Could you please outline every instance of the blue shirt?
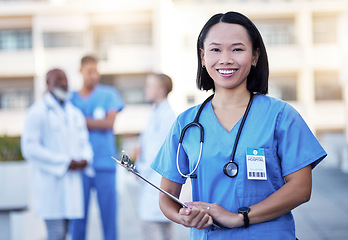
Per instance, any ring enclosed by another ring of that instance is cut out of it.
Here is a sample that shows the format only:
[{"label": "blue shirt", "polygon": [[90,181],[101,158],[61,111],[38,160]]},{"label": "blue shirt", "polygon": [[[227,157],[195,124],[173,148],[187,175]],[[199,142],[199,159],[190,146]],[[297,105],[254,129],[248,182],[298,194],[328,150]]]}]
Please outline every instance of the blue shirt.
[{"label": "blue shirt", "polygon": [[[223,172],[224,165],[229,162],[234,143],[241,120],[235,126],[230,132],[226,131],[217,119],[210,101],[203,109],[199,121],[204,128],[204,140],[201,161],[196,171],[197,179],[191,179],[193,201],[201,201],[211,203],[217,203],[229,211],[237,213],[238,208],[253,205],[262,201],[284,185],[284,177],[308,165],[314,167],[327,155],[298,112],[287,103],[258,93],[255,97],[241,134],[235,156],[235,161],[239,167],[239,174],[234,178],[229,178]],[[295,226],[291,212],[271,221],[250,225],[248,229],[243,228],[225,229],[221,231],[208,228],[203,230],[191,229],[191,239],[248,239],[263,240],[270,239],[295,240]],[[176,157],[178,142],[183,127],[194,119],[199,107],[198,105],[180,114],[173,126],[169,135],[152,165],[154,169],[164,177],[172,181],[183,184],[186,180],[178,173],[176,165]],[[185,174],[191,172],[196,165],[200,148],[198,128],[192,127],[186,131],[179,157],[179,164],[181,171]],[[246,153],[248,148],[257,149],[264,149],[266,165],[267,180],[249,180],[247,175]]]},{"label": "blue shirt", "polygon": [[[81,110],[86,118],[95,119],[104,119],[107,113],[111,111],[116,111],[118,112],[122,110],[124,106],[124,103],[120,95],[116,89],[112,87],[99,84],[95,88],[90,95],[86,97],[82,97],[78,92],[73,92],[71,102]],[[116,168],[115,163],[111,158],[111,156],[117,156],[116,141],[116,137],[113,132],[112,128],[105,130],[99,130],[95,129],[89,130],[89,137],[94,153],[94,158],[93,165],[96,170],[111,170],[115,171]]]}]

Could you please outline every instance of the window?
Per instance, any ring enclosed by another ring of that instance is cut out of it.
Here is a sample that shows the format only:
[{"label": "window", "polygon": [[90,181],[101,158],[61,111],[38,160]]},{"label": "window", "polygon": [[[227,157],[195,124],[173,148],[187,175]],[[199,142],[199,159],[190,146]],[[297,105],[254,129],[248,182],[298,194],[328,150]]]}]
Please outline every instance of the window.
[{"label": "window", "polygon": [[109,85],[116,87],[126,104],[145,104],[147,103],[145,95],[145,85],[146,75],[144,74],[136,74],[132,75],[106,75],[102,76],[100,82],[104,84]]},{"label": "window", "polygon": [[0,109],[25,109],[30,106],[33,102],[33,91],[31,90],[21,90],[9,89],[11,90],[3,91],[5,90],[0,90]]},{"label": "window", "polygon": [[296,101],[297,99],[297,83],[296,85],[297,79],[296,74],[292,74],[291,73],[287,74],[280,74],[272,76],[270,76],[269,85],[269,91],[270,95],[283,100],[286,101]]},{"label": "window", "polygon": [[288,45],[295,44],[295,29],[294,20],[292,19],[271,19],[267,20],[256,20],[255,23],[261,34],[266,45]]},{"label": "window", "polygon": [[32,104],[34,99],[33,88],[33,78],[0,78],[0,109],[24,109],[28,107]]},{"label": "window", "polygon": [[336,16],[326,15],[314,15],[313,18],[313,41],[315,44],[324,43],[333,43],[337,42],[337,21]]},{"label": "window", "polygon": [[94,36],[95,40],[96,48],[101,54],[106,54],[107,50],[111,47],[117,45],[133,45],[131,44],[140,45],[152,45],[152,28],[151,24],[141,24],[135,25],[126,25],[104,26],[99,26],[94,28]]},{"label": "window", "polygon": [[28,29],[18,29],[14,30],[0,30],[0,50],[6,50],[11,51],[15,50],[30,49],[32,48],[32,31]]},{"label": "window", "polygon": [[73,32],[45,32],[43,36],[44,38],[44,46],[45,48],[49,48],[78,47],[82,47],[83,45],[83,33]]},{"label": "window", "polygon": [[314,76],[315,78],[315,100],[319,101],[326,100],[341,100],[343,99],[342,94],[342,89],[341,85],[339,81],[339,76],[338,72],[333,71],[329,72],[316,71]]}]

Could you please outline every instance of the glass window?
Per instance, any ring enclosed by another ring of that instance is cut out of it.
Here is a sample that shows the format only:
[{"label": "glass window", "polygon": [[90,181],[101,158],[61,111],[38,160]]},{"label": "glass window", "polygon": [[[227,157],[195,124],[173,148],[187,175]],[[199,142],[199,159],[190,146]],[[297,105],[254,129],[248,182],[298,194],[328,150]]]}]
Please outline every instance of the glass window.
[{"label": "glass window", "polygon": [[267,19],[263,20],[256,20],[255,23],[261,34],[266,45],[288,45],[295,44],[295,27],[294,20],[292,19]]},{"label": "glass window", "polygon": [[342,94],[342,87],[339,81],[339,76],[338,72],[334,71],[330,71],[326,72],[322,71],[317,71],[314,76],[315,78],[315,98],[317,101],[326,100],[341,100],[343,99]]},{"label": "glass window", "polygon": [[296,74],[292,74],[291,73],[287,74],[279,74],[271,76],[270,75],[269,84],[269,91],[270,95],[283,100],[286,101],[296,101],[297,99],[297,79]]},{"label": "glass window", "polygon": [[337,20],[336,16],[326,15],[314,15],[313,18],[313,41],[315,44],[322,43],[333,43],[337,42]]},{"label": "glass window", "polygon": [[31,90],[22,90],[10,89],[12,90],[3,91],[5,90],[0,90],[0,109],[25,109],[30,106],[33,102],[33,91]]},{"label": "glass window", "polygon": [[15,30],[0,30],[0,50],[9,50],[9,51],[25,49],[31,49],[32,47],[32,31],[28,29],[19,29]]},{"label": "glass window", "polygon": [[24,109],[28,107],[32,104],[34,99],[33,86],[33,78],[0,78],[0,109]]},{"label": "glass window", "polygon": [[82,47],[83,45],[83,33],[75,32],[45,32],[43,36],[44,38],[44,47],[47,48],[51,48],[70,47]]},{"label": "glass window", "polygon": [[134,44],[145,45],[152,45],[152,28],[151,24],[141,24],[135,25],[125,25],[103,26],[99,26],[94,28],[94,35],[96,48],[101,54],[105,54],[110,47],[117,45],[130,45]]},{"label": "glass window", "polygon": [[131,74],[129,75],[103,75],[101,78],[100,82],[104,84],[109,85],[116,87],[126,104],[147,104],[148,102],[146,101],[145,92],[146,74]]}]

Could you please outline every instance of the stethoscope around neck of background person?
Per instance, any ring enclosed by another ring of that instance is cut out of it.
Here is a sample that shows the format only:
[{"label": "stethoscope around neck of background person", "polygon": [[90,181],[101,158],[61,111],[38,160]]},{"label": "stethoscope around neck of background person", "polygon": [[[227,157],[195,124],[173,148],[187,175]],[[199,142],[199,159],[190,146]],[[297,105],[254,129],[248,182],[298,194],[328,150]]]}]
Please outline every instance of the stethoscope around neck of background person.
[{"label": "stethoscope around neck of background person", "polygon": [[[199,118],[204,107],[214,96],[214,94],[206,99],[201,105],[195,117],[193,122],[189,123],[182,129],[179,140],[177,151],[176,161],[177,169],[181,176],[185,178],[197,178],[197,174],[194,174],[200,162],[202,153],[204,138],[204,130],[203,126],[199,122]],[[180,169],[179,164],[179,155],[181,146],[186,132],[190,127],[198,127],[200,131],[200,150],[198,160],[193,170],[188,174],[183,174]],[[239,128],[237,134],[234,144],[230,160],[227,164],[224,165],[223,170],[224,174],[231,178],[237,176],[238,172],[238,165],[234,161],[236,150],[240,136],[242,130],[247,117],[249,112],[255,95],[252,93],[250,93],[250,98]]]}]

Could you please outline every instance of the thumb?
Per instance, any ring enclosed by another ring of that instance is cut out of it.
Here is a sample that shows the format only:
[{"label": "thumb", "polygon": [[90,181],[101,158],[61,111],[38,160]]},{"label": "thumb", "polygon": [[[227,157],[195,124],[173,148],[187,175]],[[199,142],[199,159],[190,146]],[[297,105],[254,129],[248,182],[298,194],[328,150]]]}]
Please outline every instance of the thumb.
[{"label": "thumb", "polygon": [[182,215],[190,215],[191,211],[191,209],[187,208],[182,208],[179,210],[179,214]]}]

